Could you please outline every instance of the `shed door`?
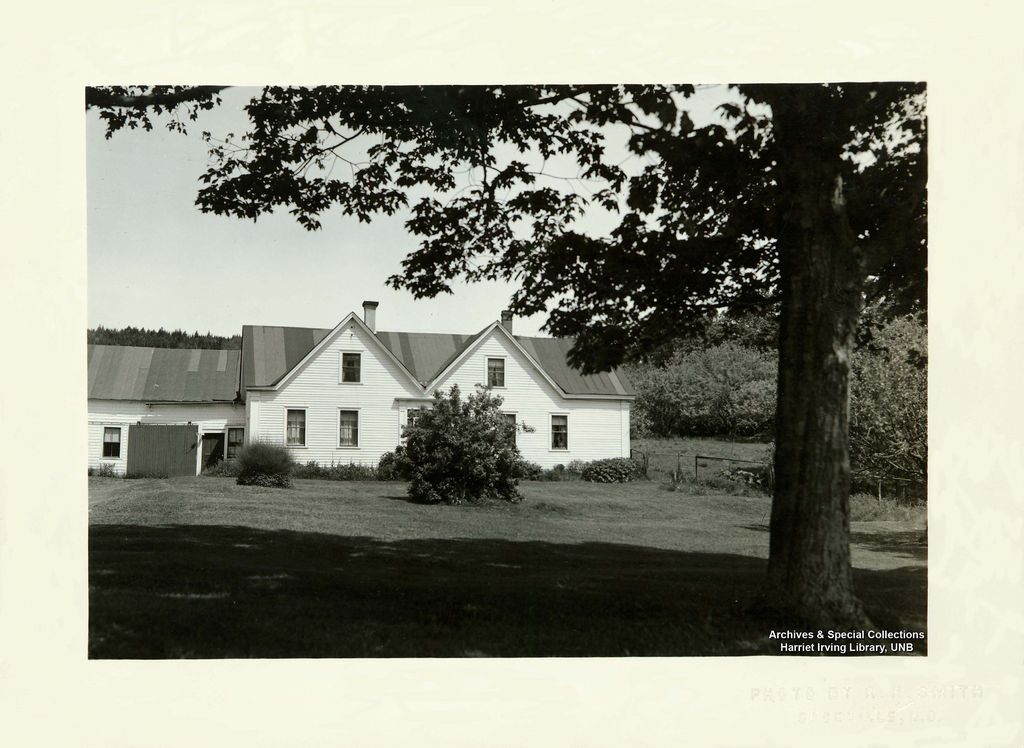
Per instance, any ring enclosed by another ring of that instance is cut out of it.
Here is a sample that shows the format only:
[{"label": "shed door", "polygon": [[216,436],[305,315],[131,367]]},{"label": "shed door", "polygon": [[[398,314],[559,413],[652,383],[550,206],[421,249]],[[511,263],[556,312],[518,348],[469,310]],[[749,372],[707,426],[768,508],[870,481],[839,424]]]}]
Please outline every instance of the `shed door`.
[{"label": "shed door", "polygon": [[214,466],[223,460],[225,449],[225,434],[222,432],[218,433],[207,433],[202,436],[202,468],[206,469]]},{"label": "shed door", "polygon": [[198,425],[166,425],[136,424],[129,427],[128,438],[127,475],[138,477],[148,476],[155,477],[194,476],[197,471]]}]

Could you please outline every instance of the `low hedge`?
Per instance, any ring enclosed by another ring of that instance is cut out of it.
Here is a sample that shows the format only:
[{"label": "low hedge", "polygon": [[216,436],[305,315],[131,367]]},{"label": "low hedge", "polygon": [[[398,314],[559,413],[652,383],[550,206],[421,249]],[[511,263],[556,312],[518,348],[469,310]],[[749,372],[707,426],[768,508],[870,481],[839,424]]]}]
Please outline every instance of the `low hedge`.
[{"label": "low hedge", "polygon": [[580,477],[585,481],[604,483],[621,483],[644,478],[645,476],[642,463],[628,458],[608,458],[587,463],[582,469]]}]

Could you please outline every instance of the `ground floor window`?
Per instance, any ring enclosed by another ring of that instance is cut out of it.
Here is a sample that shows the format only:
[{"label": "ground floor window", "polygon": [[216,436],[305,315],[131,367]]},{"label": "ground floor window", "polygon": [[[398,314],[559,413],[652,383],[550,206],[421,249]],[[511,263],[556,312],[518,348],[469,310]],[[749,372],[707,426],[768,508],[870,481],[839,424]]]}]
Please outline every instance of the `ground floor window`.
[{"label": "ground floor window", "polygon": [[355,410],[341,410],[339,413],[339,446],[346,447],[353,447],[358,446],[358,429],[359,412]]},{"label": "ground floor window", "polygon": [[228,428],[227,435],[226,458],[231,459],[236,458],[243,444],[244,428]]},{"label": "ground floor window", "polygon": [[568,415],[551,415],[551,449],[558,450],[568,450]]},{"label": "ground floor window", "polygon": [[514,445],[516,444],[517,421],[516,414],[512,413],[502,413],[503,416],[506,422],[508,429],[508,438],[510,443]]},{"label": "ground floor window", "polygon": [[303,409],[287,409],[286,432],[286,446],[305,446],[306,442],[306,411]]},{"label": "ground floor window", "polygon": [[105,427],[103,437],[103,458],[120,458],[121,436],[121,427]]}]

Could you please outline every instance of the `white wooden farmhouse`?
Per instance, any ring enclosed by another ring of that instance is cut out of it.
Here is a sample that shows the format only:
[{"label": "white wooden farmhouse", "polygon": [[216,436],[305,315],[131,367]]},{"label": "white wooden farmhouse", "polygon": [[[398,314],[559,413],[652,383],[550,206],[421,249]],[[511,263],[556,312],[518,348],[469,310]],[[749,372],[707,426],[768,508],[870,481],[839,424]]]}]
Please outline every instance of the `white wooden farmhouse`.
[{"label": "white wooden farmhouse", "polygon": [[118,474],[193,474],[221,459],[233,457],[245,442],[262,441],[286,445],[298,462],[377,464],[380,456],[400,443],[402,429],[418,409],[429,407],[435,391],[457,384],[466,393],[483,384],[503,399],[502,410],[519,425],[515,438],[525,459],[547,467],[572,461],[629,456],[630,406],[635,394],[621,371],[584,376],[566,362],[572,340],[515,336],[510,313],[473,335],[377,331],[376,302],[364,302],[362,318],[352,312],[332,329],[243,326],[241,351],[197,351],[108,346],[89,346],[89,467],[108,465]]}]

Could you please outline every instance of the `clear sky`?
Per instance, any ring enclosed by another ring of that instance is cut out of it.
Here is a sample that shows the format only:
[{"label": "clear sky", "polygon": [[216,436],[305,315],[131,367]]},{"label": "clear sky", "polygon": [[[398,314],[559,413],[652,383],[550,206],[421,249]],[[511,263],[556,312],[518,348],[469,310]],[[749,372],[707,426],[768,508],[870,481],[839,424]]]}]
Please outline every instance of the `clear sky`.
[{"label": "clear sky", "polygon": [[[205,129],[215,136],[244,133],[247,121],[242,108],[256,90],[239,88],[225,91],[222,105],[190,125],[187,137],[158,128],[150,132],[124,130],[105,141],[103,124],[93,111],[87,116],[88,280],[88,326],[167,328],[227,335],[239,333],[243,323],[331,328],[349,311],[359,311],[364,298],[380,301],[376,324],[384,330],[470,333],[498,318],[514,288],[501,282],[454,285],[455,294],[417,301],[410,293],[385,287],[385,278],[399,271],[402,258],[416,246],[416,238],[404,232],[405,215],[379,216],[370,225],[338,213],[323,215],[321,230],[308,233],[284,211],[252,221],[200,213],[194,202],[207,161],[207,147],[199,135]],[[722,87],[708,87],[691,100],[691,117],[698,126],[714,115],[715,108],[727,95]],[[543,315],[516,319],[517,334],[537,334],[545,320]],[[608,220],[595,215],[584,229],[600,233]],[[558,175],[557,164],[546,169]]]}]

